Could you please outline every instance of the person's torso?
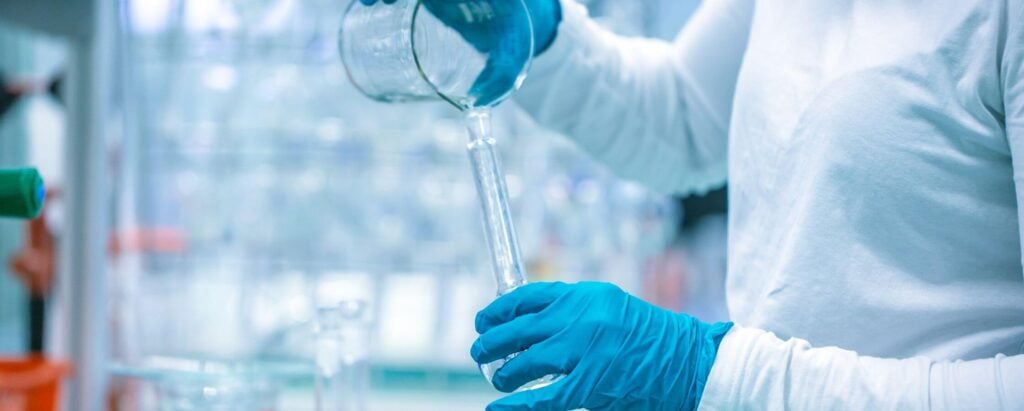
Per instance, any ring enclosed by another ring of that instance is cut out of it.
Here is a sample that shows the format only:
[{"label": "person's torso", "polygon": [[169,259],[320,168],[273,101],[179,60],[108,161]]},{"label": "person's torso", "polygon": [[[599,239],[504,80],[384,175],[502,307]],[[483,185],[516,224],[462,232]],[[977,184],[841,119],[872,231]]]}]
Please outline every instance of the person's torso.
[{"label": "person's torso", "polygon": [[785,337],[803,338],[818,346],[838,346],[864,354],[894,357],[923,355],[938,359],[987,357],[997,353],[1018,354],[1024,349],[1024,280],[1011,157],[1005,133],[999,69],[1002,11],[997,1],[974,0],[918,1],[862,1],[764,0],[756,3],[749,44],[738,81],[730,134],[730,213],[728,299],[731,316],[740,324],[763,328]]}]

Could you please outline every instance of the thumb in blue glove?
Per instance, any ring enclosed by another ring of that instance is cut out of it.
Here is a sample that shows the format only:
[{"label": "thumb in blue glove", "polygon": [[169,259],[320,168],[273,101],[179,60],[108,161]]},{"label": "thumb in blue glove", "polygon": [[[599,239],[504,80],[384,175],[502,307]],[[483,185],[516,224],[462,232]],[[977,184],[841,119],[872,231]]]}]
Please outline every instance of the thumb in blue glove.
[{"label": "thumb in blue glove", "polygon": [[560,411],[584,408],[590,410],[691,410],[696,408],[716,355],[720,341],[733,323],[706,324],[684,314],[676,314],[649,304],[626,293],[614,285],[603,283],[534,283],[522,287],[498,299],[477,315],[476,328],[481,335],[472,346],[471,355],[477,363],[488,363],[521,352],[495,373],[493,380],[495,387],[504,392],[512,392],[526,383],[550,374],[562,374],[564,378],[547,387],[515,393],[490,404],[487,411],[521,410]]}]

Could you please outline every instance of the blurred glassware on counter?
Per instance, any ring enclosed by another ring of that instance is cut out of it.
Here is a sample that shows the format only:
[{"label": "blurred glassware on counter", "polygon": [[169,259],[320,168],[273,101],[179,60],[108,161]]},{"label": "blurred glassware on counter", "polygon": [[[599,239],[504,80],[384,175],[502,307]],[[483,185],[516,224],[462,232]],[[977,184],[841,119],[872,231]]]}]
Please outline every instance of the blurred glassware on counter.
[{"label": "blurred glassware on counter", "polygon": [[[132,389],[130,393],[118,393],[134,400],[129,404],[119,404],[113,409],[135,409],[169,411],[204,410],[227,411],[271,411],[282,409],[279,405],[281,392],[288,383],[302,378],[311,372],[313,368],[280,361],[244,361],[232,362],[191,358],[180,358],[153,356],[132,367],[124,367],[115,363],[110,369],[117,377],[114,384],[121,390]],[[130,384],[125,383],[126,377],[133,380]]]},{"label": "blurred glassware on counter", "polygon": [[316,371],[315,391],[317,411],[366,411],[366,399],[369,389],[369,369],[370,321],[365,302],[357,300],[348,300],[333,306],[318,309],[315,336],[315,353]]},{"label": "blurred glassware on counter", "polygon": [[157,410],[162,411],[272,411],[277,410],[277,388],[265,382],[255,381],[246,381],[238,379],[224,379],[220,380],[198,381],[164,380],[157,384]]}]

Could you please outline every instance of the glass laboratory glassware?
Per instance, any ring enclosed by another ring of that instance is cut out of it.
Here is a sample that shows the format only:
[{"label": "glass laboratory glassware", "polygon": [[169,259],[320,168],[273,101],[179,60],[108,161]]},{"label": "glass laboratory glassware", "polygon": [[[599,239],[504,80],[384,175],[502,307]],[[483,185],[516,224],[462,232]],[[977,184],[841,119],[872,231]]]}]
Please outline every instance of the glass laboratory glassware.
[{"label": "glass laboratory glassware", "polygon": [[[343,17],[339,39],[339,52],[351,82],[366,96],[382,102],[399,102],[443,99],[464,111],[486,108],[498,104],[522,84],[532,60],[533,41],[532,24],[525,4],[520,0],[398,0],[391,4],[364,5],[361,1],[352,1]],[[464,36],[448,26],[457,26],[469,35]],[[445,16],[443,21],[434,15]]]},{"label": "glass laboratory glassware", "polygon": [[[467,116],[470,143],[467,147],[471,161],[480,202],[483,209],[484,227],[492,259],[493,271],[496,279],[498,296],[502,296],[527,283],[526,271],[522,262],[519,247],[508,204],[508,192],[504,177],[494,150],[495,140],[489,137],[491,133],[489,115],[488,111],[471,111]],[[518,354],[514,354],[502,359],[480,365],[480,371],[490,383],[496,371]],[[524,385],[521,389],[533,389],[545,387],[557,380],[558,376],[550,375]]]},{"label": "glass laboratory glassware", "polygon": [[369,386],[369,368],[368,364],[370,323],[366,303],[359,300],[340,301],[337,305],[320,308],[317,313],[315,336],[315,360],[317,373],[315,383],[316,411],[362,411],[366,409],[366,397]]},{"label": "glass laboratory glassware", "polygon": [[[506,183],[494,149],[489,108],[501,102],[522,84],[532,60],[533,36],[528,10],[522,0],[458,0],[454,1],[398,0],[393,4],[367,6],[358,1],[352,2],[343,18],[339,43],[340,54],[351,82],[366,96],[382,102],[399,102],[443,99],[465,113],[469,140],[467,150],[471,161],[499,296],[525,284],[527,280],[509,210]],[[489,383],[494,372],[514,356],[479,366]],[[526,385],[524,389],[537,388],[551,383],[556,377],[550,376]],[[458,26],[464,35],[448,26]],[[443,22],[434,15],[445,16]]]},{"label": "glass laboratory glassware", "polygon": [[190,378],[178,375],[174,377],[165,376],[156,381],[157,403],[154,407],[159,411],[264,411],[277,409],[278,399],[278,388],[267,381],[248,378],[234,378],[227,376],[220,378],[209,377],[205,378]]}]

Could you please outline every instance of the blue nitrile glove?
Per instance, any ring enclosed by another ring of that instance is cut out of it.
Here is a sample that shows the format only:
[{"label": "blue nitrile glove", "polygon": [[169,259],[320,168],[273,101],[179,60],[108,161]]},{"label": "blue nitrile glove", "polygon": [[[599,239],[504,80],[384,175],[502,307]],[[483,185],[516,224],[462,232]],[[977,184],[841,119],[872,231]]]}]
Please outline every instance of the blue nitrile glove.
[{"label": "blue nitrile glove", "polygon": [[547,375],[566,375],[563,379],[543,388],[515,393],[489,404],[487,411],[521,410],[560,411],[584,408],[590,410],[691,410],[697,407],[722,338],[731,327],[732,323],[705,324],[687,315],[674,313],[654,306],[630,295],[612,284],[587,282],[578,284],[552,283],[534,283],[523,286],[496,300],[476,316],[476,329],[481,335],[472,346],[471,355],[477,363],[488,363],[517,352],[522,352],[494,373],[493,384],[502,392],[512,392],[524,384]]},{"label": "blue nitrile glove", "polygon": [[[480,52],[489,53],[490,57],[481,73],[470,90],[470,95],[477,97],[476,106],[487,106],[513,88],[527,50],[519,50],[527,45],[503,41],[496,36],[520,30],[528,30],[528,27],[504,27],[496,30],[485,16],[491,12],[500,13],[503,7],[510,7],[508,0],[422,0],[425,7],[440,20],[454,29]],[[536,56],[548,48],[555,38],[558,25],[562,19],[561,7],[558,0],[525,0],[533,24],[534,42],[532,54]],[[379,0],[359,0],[366,5],[372,5]],[[494,52],[499,45],[509,48],[500,52]],[[393,4],[396,0],[381,0],[386,4]]]}]

